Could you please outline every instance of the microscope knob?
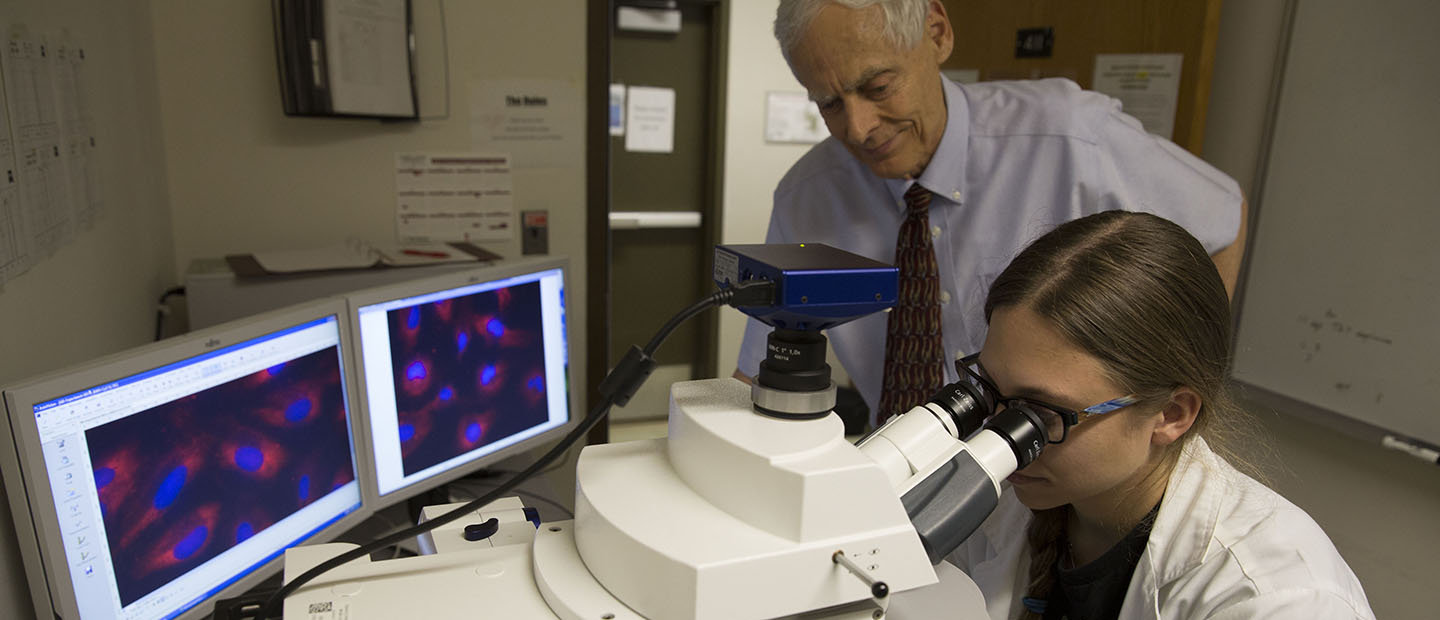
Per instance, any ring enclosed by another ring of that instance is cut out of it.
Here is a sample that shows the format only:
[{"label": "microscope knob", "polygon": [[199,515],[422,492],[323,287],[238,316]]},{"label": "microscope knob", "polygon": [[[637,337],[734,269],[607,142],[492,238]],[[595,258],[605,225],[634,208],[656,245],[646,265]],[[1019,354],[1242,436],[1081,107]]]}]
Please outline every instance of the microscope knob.
[{"label": "microscope knob", "polygon": [[465,540],[473,542],[483,540],[495,534],[499,528],[499,523],[497,518],[492,518],[482,523],[472,524],[465,526],[463,533]]}]

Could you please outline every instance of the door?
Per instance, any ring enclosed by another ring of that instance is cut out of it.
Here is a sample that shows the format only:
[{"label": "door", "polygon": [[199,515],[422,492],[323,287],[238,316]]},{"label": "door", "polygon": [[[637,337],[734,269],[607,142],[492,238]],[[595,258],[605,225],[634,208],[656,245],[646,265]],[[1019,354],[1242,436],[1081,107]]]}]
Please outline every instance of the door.
[{"label": "door", "polygon": [[[637,2],[620,1],[620,8],[642,6],[658,19],[679,12],[679,30],[672,32],[625,29],[626,19],[617,18],[611,42],[611,81],[626,87],[654,87],[674,90],[673,152],[627,151],[625,135],[610,137],[611,292],[609,366],[613,367],[632,344],[643,347],[671,316],[715,290],[709,262],[718,234],[719,152],[721,52],[721,4],[717,1],[688,1],[675,3]],[[668,392],[671,382],[716,376],[714,357],[717,321],[713,310],[682,324],[657,351],[657,370],[626,407],[613,409],[610,415],[615,420],[660,419],[668,415]]]}]

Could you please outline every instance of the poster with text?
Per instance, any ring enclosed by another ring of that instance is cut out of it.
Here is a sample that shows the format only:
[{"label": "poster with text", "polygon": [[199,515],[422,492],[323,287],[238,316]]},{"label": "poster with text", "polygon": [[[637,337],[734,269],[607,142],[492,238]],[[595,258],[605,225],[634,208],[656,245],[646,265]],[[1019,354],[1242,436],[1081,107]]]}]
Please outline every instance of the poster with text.
[{"label": "poster with text", "polygon": [[396,157],[397,241],[402,244],[421,244],[460,241],[506,241],[514,238],[516,225],[513,204],[510,157],[505,154],[455,154],[399,153]]}]

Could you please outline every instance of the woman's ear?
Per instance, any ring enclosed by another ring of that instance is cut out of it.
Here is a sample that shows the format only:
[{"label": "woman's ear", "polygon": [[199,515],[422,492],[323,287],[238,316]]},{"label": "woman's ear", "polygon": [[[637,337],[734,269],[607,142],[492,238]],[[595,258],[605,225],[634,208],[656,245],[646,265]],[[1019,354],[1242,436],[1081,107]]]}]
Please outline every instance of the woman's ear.
[{"label": "woman's ear", "polygon": [[1183,386],[1173,390],[1168,400],[1160,412],[1162,417],[1152,432],[1152,444],[1158,446],[1167,446],[1181,438],[1194,424],[1203,403],[1201,396],[1193,389]]}]

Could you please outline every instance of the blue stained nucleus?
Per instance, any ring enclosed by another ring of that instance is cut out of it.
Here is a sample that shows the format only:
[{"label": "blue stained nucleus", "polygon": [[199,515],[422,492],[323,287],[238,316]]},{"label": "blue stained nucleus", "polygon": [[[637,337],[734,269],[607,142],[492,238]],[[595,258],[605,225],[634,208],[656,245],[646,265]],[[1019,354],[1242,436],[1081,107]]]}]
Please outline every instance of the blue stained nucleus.
[{"label": "blue stained nucleus", "polygon": [[301,501],[308,499],[310,494],[310,479],[308,475],[300,477],[298,488],[298,496]]},{"label": "blue stained nucleus", "polygon": [[417,360],[406,367],[406,378],[413,381],[425,378],[427,375],[427,371],[425,365]]},{"label": "blue stained nucleus", "polygon": [[502,322],[497,318],[491,318],[486,325],[486,330],[493,336],[498,338],[504,335],[505,328]]},{"label": "blue stained nucleus", "polygon": [[406,322],[407,328],[414,330],[418,327],[420,320],[420,311],[418,307],[412,307],[409,311]]},{"label": "blue stained nucleus", "polygon": [[489,385],[494,379],[497,373],[495,366],[491,365],[487,365],[482,369],[480,378],[482,385]]},{"label": "blue stained nucleus", "polygon": [[288,421],[295,422],[305,419],[309,414],[314,406],[308,397],[302,397],[288,406],[285,412],[285,417]]},{"label": "blue stained nucleus", "polygon": [[283,362],[270,367],[266,370],[270,376],[278,375],[286,364],[287,363]]},{"label": "blue stained nucleus", "polygon": [[187,468],[183,465],[175,467],[165,478],[154,496],[154,507],[163,510],[172,504],[184,486],[187,475]]},{"label": "blue stained nucleus", "polygon": [[237,466],[246,471],[253,472],[258,471],[264,465],[264,453],[259,449],[253,446],[241,446],[235,450],[233,459]]},{"label": "blue stained nucleus", "polygon": [[201,525],[194,529],[175,545],[172,552],[173,556],[177,559],[182,560],[187,558],[203,547],[208,537],[208,527]]},{"label": "blue stained nucleus", "polygon": [[438,398],[443,401],[447,401],[453,398],[454,394],[453,390],[448,386],[441,389],[438,395]]},{"label": "blue stained nucleus", "polygon": [[103,488],[115,479],[115,470],[110,467],[102,467],[94,471],[95,484],[97,489]]},{"label": "blue stained nucleus", "polygon": [[407,424],[401,424],[399,428],[399,437],[401,442],[407,441],[414,437],[415,433],[415,428],[413,424]]},{"label": "blue stained nucleus", "polygon": [[458,352],[463,353],[467,347],[469,339],[468,332],[463,331],[458,333],[456,339]]},{"label": "blue stained nucleus", "polygon": [[235,536],[235,543],[237,544],[246,540],[254,535],[254,527],[248,522],[242,522],[237,526]]},{"label": "blue stained nucleus", "polygon": [[474,443],[478,441],[483,434],[483,429],[478,422],[472,422],[465,427],[465,438],[470,443]]},{"label": "blue stained nucleus", "polygon": [[536,375],[527,382],[527,387],[538,392],[543,392],[544,388],[544,381],[543,376]]}]

